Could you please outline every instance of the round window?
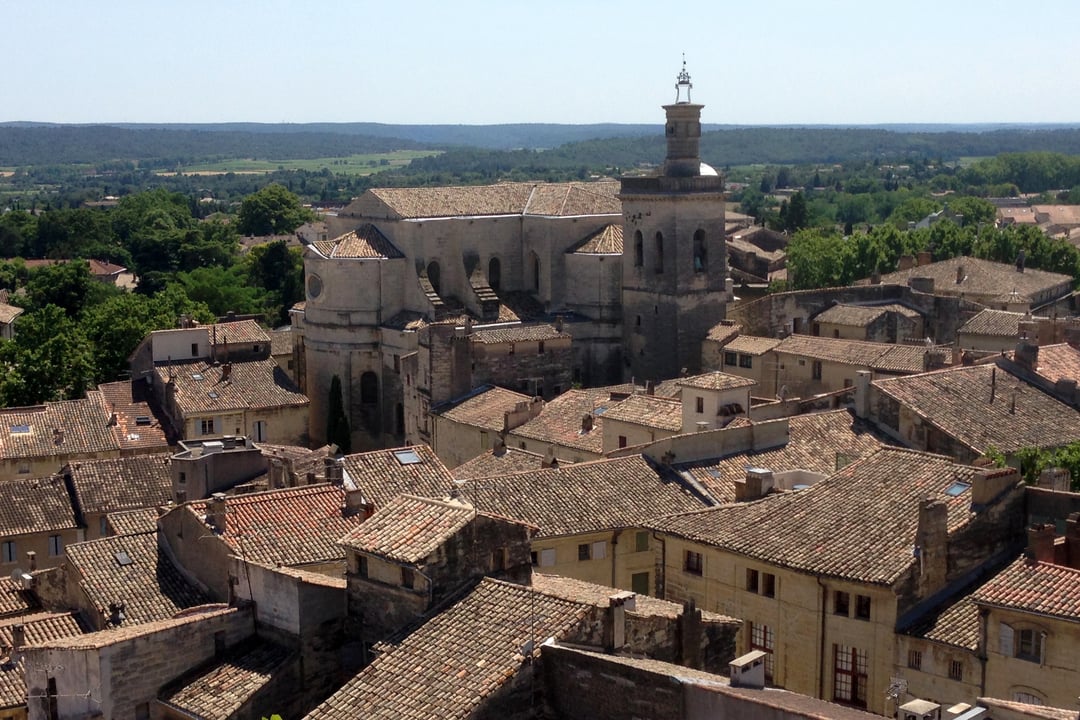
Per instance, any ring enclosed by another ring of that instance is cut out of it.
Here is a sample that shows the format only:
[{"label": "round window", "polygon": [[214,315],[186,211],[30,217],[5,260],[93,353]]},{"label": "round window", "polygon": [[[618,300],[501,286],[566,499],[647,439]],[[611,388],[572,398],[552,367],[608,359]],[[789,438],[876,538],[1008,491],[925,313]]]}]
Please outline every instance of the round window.
[{"label": "round window", "polygon": [[323,288],[323,283],[321,279],[318,275],[312,274],[308,276],[307,287],[308,297],[312,299],[318,298],[321,293]]}]

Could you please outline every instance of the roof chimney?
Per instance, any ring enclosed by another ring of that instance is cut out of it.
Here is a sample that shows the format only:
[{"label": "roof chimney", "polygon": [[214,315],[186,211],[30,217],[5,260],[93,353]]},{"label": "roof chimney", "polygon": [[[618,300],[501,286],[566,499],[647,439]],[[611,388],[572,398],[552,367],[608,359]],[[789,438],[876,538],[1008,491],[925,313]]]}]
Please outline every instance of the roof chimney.
[{"label": "roof chimney", "polygon": [[594,426],[594,419],[591,413],[586,413],[582,415],[581,428],[581,432],[584,433],[590,432]]},{"label": "roof chimney", "polygon": [[653,380],[647,380],[645,386],[645,394],[649,396],[655,396],[655,386]]},{"label": "roof chimney", "polygon": [[904,271],[912,269],[915,265],[915,258],[910,255],[903,255],[899,257],[897,271]]},{"label": "roof chimney", "polygon": [[1074,512],[1069,515],[1066,521],[1065,538],[1065,564],[1074,569],[1080,569],[1080,513]]},{"label": "roof chimney", "polygon": [[220,382],[225,383],[230,381],[231,375],[231,362],[225,362],[221,367],[221,373]]},{"label": "roof chimney", "polygon": [[373,514],[374,510],[374,505],[364,500],[361,490],[347,490],[345,493],[344,502],[342,506],[342,517],[352,517],[358,514],[362,514],[365,520]]},{"label": "roof chimney", "polygon": [[1027,556],[1037,562],[1053,563],[1055,559],[1054,543],[1056,534],[1055,527],[1051,522],[1032,526],[1027,529],[1028,545],[1026,551]]},{"label": "roof chimney", "polygon": [[30,572],[33,572],[37,570],[36,553],[35,551],[27,551],[26,555],[28,567]]},{"label": "roof chimney", "polygon": [[227,496],[223,493],[213,493],[207,503],[207,522],[216,533],[222,534],[226,532]]},{"label": "roof chimney", "polygon": [[940,499],[925,498],[919,502],[918,521],[915,540],[915,552],[919,565],[920,586],[924,587],[928,595],[944,585],[947,577],[948,521],[948,504]]},{"label": "roof chimney", "polygon": [[547,448],[541,464],[543,468],[558,468],[559,464],[555,452],[555,447],[552,445]]},{"label": "roof chimney", "polygon": [[1026,369],[1034,372],[1038,366],[1038,361],[1039,347],[1037,343],[1026,339],[1021,339],[1017,344],[1015,348],[1014,359],[1017,364]]},{"label": "roof chimney", "polygon": [[26,643],[25,628],[23,624],[19,623],[11,626],[11,641],[14,650],[18,650],[24,647]]},{"label": "roof chimney", "polygon": [[920,266],[928,265],[932,263],[932,253],[929,251],[920,251],[917,255],[917,265]]},{"label": "roof chimney", "polygon": [[773,489],[774,483],[773,473],[767,468],[747,468],[744,478],[735,480],[735,498],[736,502],[750,501],[759,499]]},{"label": "roof chimney", "polygon": [[493,444],[492,453],[495,456],[501,456],[505,454],[507,450],[504,434],[501,432],[496,434]]},{"label": "roof chimney", "polygon": [[974,511],[989,505],[1005,492],[1017,484],[1020,480],[1020,474],[1015,468],[991,468],[978,470],[974,473],[971,492],[971,504]]}]

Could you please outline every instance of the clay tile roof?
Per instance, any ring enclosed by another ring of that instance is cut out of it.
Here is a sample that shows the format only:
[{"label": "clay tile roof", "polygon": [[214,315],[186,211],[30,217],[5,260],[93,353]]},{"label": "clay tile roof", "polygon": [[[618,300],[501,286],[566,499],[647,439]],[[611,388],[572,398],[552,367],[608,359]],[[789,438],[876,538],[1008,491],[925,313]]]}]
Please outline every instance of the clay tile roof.
[{"label": "clay tile roof", "polygon": [[539,454],[515,448],[507,447],[498,453],[492,452],[485,452],[453,469],[452,473],[455,480],[461,481],[475,478],[495,476],[542,469],[544,457]]},{"label": "clay tile roof", "polygon": [[[614,588],[567,577],[532,572],[531,588],[535,591],[543,594],[593,606],[597,608],[606,608],[610,606],[610,597],[620,591]],[[683,610],[682,604],[659,599],[646,595],[637,594],[635,598],[635,609],[627,612],[641,616],[675,619]],[[702,619],[708,622],[729,622],[741,626],[741,620],[720,614],[702,610]]]},{"label": "clay tile roof", "polygon": [[888,312],[894,312],[909,318],[919,318],[919,313],[900,304],[894,304],[867,306],[840,304],[831,307],[820,313],[813,319],[817,322],[858,327],[866,327]]},{"label": "clay tile roof", "polygon": [[721,502],[735,502],[734,482],[745,477],[747,465],[779,472],[799,469],[828,475],[836,470],[839,459],[849,460],[869,455],[881,448],[882,444],[871,428],[854,418],[847,409],[827,412],[798,415],[788,418],[789,436],[788,442],[779,447],[729,455],[723,458],[676,466],[679,471],[686,472],[703,485]]},{"label": "clay tile roof", "polygon": [[271,342],[271,355],[275,356],[291,354],[293,349],[293,335],[290,328],[276,330],[272,330],[268,332]]},{"label": "clay tile roof", "polygon": [[470,593],[405,637],[385,646],[373,662],[306,717],[311,720],[351,720],[360,716],[368,720],[425,720],[436,717],[448,720],[471,718],[488,697],[513,680],[529,658],[538,658],[542,640],[549,637],[561,638],[575,630],[589,611],[588,606],[533,591],[527,587],[484,578]]},{"label": "clay tile roof", "polygon": [[145,452],[155,449],[163,451],[168,448],[168,442],[163,429],[151,410],[148,403],[135,397],[135,387],[131,381],[120,381],[98,385],[98,389],[105,407],[105,417],[109,418],[115,411],[117,420],[113,430],[122,449]]},{"label": "clay tile roof", "polygon": [[[616,402],[608,400],[607,394],[587,390],[571,389],[547,402],[539,415],[511,431],[510,435],[552,443],[560,446],[583,450],[599,456],[603,450],[602,414]],[[594,414],[593,429],[582,433],[582,417],[586,414]]]},{"label": "clay tile roof", "polygon": [[139,534],[153,532],[157,529],[158,512],[156,508],[147,507],[137,509],[108,513],[107,520],[114,534],[121,535]]},{"label": "clay tile roof", "polygon": [[469,216],[514,215],[569,216],[621,213],[621,207],[616,197],[620,185],[616,182],[575,183],[527,183],[502,183],[485,186],[429,187],[421,188],[374,188],[365,193],[378,201],[386,208],[388,216],[405,219]]},{"label": "clay tile roof", "polygon": [[1080,622],[1080,569],[1042,562],[1034,562],[1022,556],[986,582],[972,597],[975,603]]},{"label": "clay tile roof", "polygon": [[[0,647],[11,646],[11,625],[18,623],[23,625],[27,644],[36,644],[50,640],[77,635],[83,632],[74,613],[39,613],[0,621]],[[21,708],[25,711],[27,703],[27,688],[25,680],[25,659],[20,657],[18,662],[8,662],[0,663],[0,712],[12,708]]]},{"label": "clay tile roof", "polygon": [[[296,566],[344,559],[345,553],[336,542],[363,521],[362,515],[343,516],[342,508],[345,503],[345,491],[339,485],[320,484],[230,496],[226,500],[226,531],[221,536],[237,554],[254,561],[272,565]],[[191,511],[205,516],[206,504],[200,502],[190,504]]]},{"label": "clay tile roof", "polygon": [[1018,337],[1020,321],[1024,318],[1025,314],[991,309],[985,309],[978,313],[962,325],[958,330],[958,334],[966,334]]},{"label": "clay tile roof", "polygon": [[455,399],[431,408],[430,412],[445,419],[479,428],[498,432],[504,428],[504,413],[514,410],[518,403],[532,401],[529,396],[499,387],[488,385],[478,389],[463,398]]},{"label": "clay tile roof", "polygon": [[673,515],[648,522],[647,527],[793,570],[861,582],[891,585],[915,562],[911,550],[916,532],[920,501],[929,495],[948,504],[948,530],[952,533],[970,521],[970,490],[951,497],[943,492],[959,480],[971,484],[976,468],[957,465],[947,458],[903,449],[884,448],[843,468],[829,478],[801,491],[770,495],[756,501]]},{"label": "clay tile roof", "polygon": [[619,183],[608,181],[587,183],[544,183],[535,185],[524,211],[525,215],[556,216],[572,216],[606,214],[621,214],[621,205],[616,196]]},{"label": "clay tile roof", "polygon": [[378,510],[366,521],[348,533],[340,541],[343,546],[365,553],[380,556],[399,563],[420,563],[437,551],[439,547],[476,517],[477,511],[472,506],[458,502],[432,499],[409,495],[402,495],[395,498]]},{"label": "clay tile roof", "polygon": [[83,513],[101,513],[139,508],[147,508],[167,503],[171,497],[171,476],[167,454],[125,456],[101,460],[84,460],[72,464],[70,470],[73,484]]},{"label": "clay tile roof", "polygon": [[[875,388],[912,410],[921,418],[979,453],[991,447],[1006,453],[1033,446],[1048,448],[1056,447],[1080,440],[1080,413],[992,364],[958,368],[874,381]],[[1011,402],[1015,391],[1016,402]]]},{"label": "clay tile roof", "polygon": [[794,334],[781,341],[775,348],[775,352],[862,367],[888,372],[919,373],[924,371],[924,358],[928,348],[921,345],[901,345]]},{"label": "clay tile roof", "polygon": [[226,342],[230,345],[246,344],[266,344],[270,342],[270,338],[266,331],[253,318],[206,325],[210,341],[217,346],[223,346]]},{"label": "clay tile roof", "polygon": [[1066,343],[1043,345],[1039,349],[1037,373],[1053,382],[1063,379],[1080,380],[1080,351]]},{"label": "clay tile roof", "polygon": [[736,375],[732,375],[717,371],[682,378],[677,381],[679,386],[700,389],[721,391],[756,385],[756,381]]},{"label": "clay tile roof", "polygon": [[215,367],[203,358],[184,363],[161,364],[154,368],[162,385],[168,382],[171,371],[175,384],[175,404],[184,416],[208,413],[267,408],[305,406],[310,402],[272,359],[232,362],[229,380],[222,382],[222,366]]},{"label": "clay tile roof", "polygon": [[20,478],[0,482],[0,537],[41,533],[78,528],[70,497],[62,477],[55,476],[48,478]]},{"label": "clay tile roof", "polygon": [[20,315],[25,311],[22,308],[5,303],[0,303],[0,324],[9,324],[15,320]]},{"label": "clay tile roof", "polygon": [[462,498],[481,510],[524,520],[541,528],[538,537],[562,536],[640,525],[645,519],[659,515],[694,510],[709,506],[712,501],[695,494],[675,474],[654,468],[642,455],[594,461],[501,477],[474,479],[459,485]]},{"label": "clay tile roof", "polygon": [[681,431],[683,423],[681,401],[675,399],[644,395],[634,395],[609,407],[603,416],[606,421],[615,420],[670,431]]},{"label": "clay tile roof", "polygon": [[21,586],[17,584],[6,573],[0,576],[0,618],[15,615],[23,615],[39,607],[37,601],[33,593],[23,590]]},{"label": "clay tile roof", "polygon": [[101,453],[119,450],[119,442],[108,422],[109,416],[99,391],[89,391],[85,399],[47,403],[43,406],[25,407],[0,410],[0,455],[6,458],[34,458],[58,455],[73,455]]},{"label": "clay tile roof", "polygon": [[[1019,273],[1013,264],[999,263],[972,257],[957,257],[883,275],[880,283],[906,285],[911,277],[925,277],[934,279],[934,294],[963,294],[970,299],[995,297],[1010,288],[1024,295],[1036,297],[1061,285],[1066,293],[1073,283],[1070,276],[1028,268]],[[962,282],[956,283],[958,268],[964,275]]]},{"label": "clay tile roof", "polygon": [[623,230],[621,224],[609,224],[592,233],[579,243],[567,251],[574,254],[592,254],[621,255],[623,251]]},{"label": "clay tile roof", "polygon": [[121,626],[70,637],[51,640],[36,644],[36,647],[51,649],[95,650],[107,647],[136,638],[145,637],[163,631],[189,624],[196,624],[209,617],[218,617],[230,614],[244,613],[250,614],[250,609],[234,608],[222,603],[209,603],[199,606],[194,606],[173,616],[157,620],[136,624],[126,622]]},{"label": "clay tile roof", "polygon": [[343,461],[344,469],[354,487],[360,491],[365,499],[379,508],[400,494],[413,494],[426,497],[448,497],[454,489],[454,483],[450,472],[426,444],[411,447],[373,451],[344,456]]},{"label": "clay tile roof", "polygon": [[158,697],[162,703],[187,715],[205,720],[230,720],[260,691],[274,680],[274,672],[286,663],[292,655],[290,650],[256,637],[231,648],[219,659],[164,689]]},{"label": "clay tile roof", "polygon": [[710,330],[707,336],[708,340],[716,341],[723,345],[736,338],[741,333],[742,325],[731,323],[725,321],[714,326]]},{"label": "clay tile roof", "polygon": [[[1057,708],[1003,699],[984,697],[978,697],[977,703],[991,711],[992,716],[1029,718],[1044,720],[1076,720],[1077,714],[1075,709]],[[1005,713],[998,713],[994,710],[999,709]]]},{"label": "clay tile roof", "polygon": [[493,344],[517,342],[532,342],[572,337],[568,333],[556,330],[554,326],[547,324],[534,324],[532,325],[516,325],[486,329],[474,329],[470,337],[473,342],[484,344]]},{"label": "clay tile roof", "polygon": [[166,554],[159,551],[157,532],[135,535],[126,535],[73,544],[66,548],[68,560],[90,602],[107,620],[110,615],[109,605],[118,601],[124,602],[125,626],[145,623],[170,618],[181,610],[206,603],[210,599],[189,582]]},{"label": "clay tile roof", "polygon": [[365,223],[358,228],[348,232],[332,240],[313,242],[314,248],[322,255],[329,258],[369,259],[395,259],[405,257],[381,231],[374,225],[370,223]]},{"label": "clay tile roof", "polygon": [[781,341],[780,339],[764,337],[744,335],[739,335],[727,343],[724,347],[725,350],[739,352],[750,355],[761,355],[774,349]]}]

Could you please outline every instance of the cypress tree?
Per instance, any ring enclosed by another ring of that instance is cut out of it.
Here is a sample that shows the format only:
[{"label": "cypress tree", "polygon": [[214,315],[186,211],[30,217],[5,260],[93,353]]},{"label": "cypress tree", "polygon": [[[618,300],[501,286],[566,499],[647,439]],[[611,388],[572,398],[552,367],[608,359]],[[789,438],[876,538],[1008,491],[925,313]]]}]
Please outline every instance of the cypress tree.
[{"label": "cypress tree", "polygon": [[326,438],[328,443],[336,444],[340,453],[348,455],[351,451],[351,435],[348,418],[344,408],[341,382],[339,376],[333,375],[329,395],[328,412]]}]

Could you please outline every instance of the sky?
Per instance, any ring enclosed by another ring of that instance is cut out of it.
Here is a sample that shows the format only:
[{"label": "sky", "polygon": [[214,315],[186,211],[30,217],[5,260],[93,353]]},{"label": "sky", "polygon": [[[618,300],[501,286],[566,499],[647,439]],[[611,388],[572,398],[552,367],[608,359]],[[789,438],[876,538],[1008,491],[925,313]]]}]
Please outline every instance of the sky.
[{"label": "sky", "polygon": [[0,93],[0,120],[75,123],[142,122],[369,122],[423,124],[662,122],[661,105],[675,101],[675,81],[684,53],[693,84],[692,101],[704,104],[703,122],[726,124],[868,124],[883,123],[1080,122],[1080,54],[1072,43],[1080,18],[1077,0],[954,0],[886,2],[882,0],[651,0],[440,0],[321,1],[257,0],[7,0],[0,29],[0,44],[8,61]]}]

